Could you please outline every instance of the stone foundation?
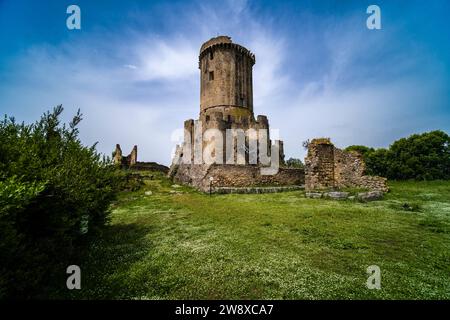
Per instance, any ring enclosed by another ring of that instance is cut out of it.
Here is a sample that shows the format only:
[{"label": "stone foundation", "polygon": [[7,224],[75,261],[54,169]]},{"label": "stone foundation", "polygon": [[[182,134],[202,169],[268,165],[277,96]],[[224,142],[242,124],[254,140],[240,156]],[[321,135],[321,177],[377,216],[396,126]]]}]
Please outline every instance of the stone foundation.
[{"label": "stone foundation", "polygon": [[[304,170],[295,168],[279,168],[278,174],[272,175],[260,175],[260,166],[240,165],[221,165],[217,164],[207,165],[195,165],[179,164],[173,176],[174,180],[180,183],[191,185],[200,190],[209,193],[210,183],[212,188],[229,187],[237,188],[242,187],[287,186],[299,186],[304,184]],[[212,182],[210,179],[212,176]]]},{"label": "stone foundation", "polygon": [[366,202],[371,201],[380,200],[383,198],[384,192],[377,190],[373,191],[358,193],[353,195],[348,192],[341,192],[337,191],[327,192],[306,192],[305,197],[309,198],[318,199],[320,198],[336,200],[357,200],[362,202]]},{"label": "stone foundation", "polygon": [[302,186],[276,186],[272,187],[217,187],[212,189],[212,193],[223,194],[251,194],[272,193],[276,193],[290,191],[302,190],[305,188]]}]

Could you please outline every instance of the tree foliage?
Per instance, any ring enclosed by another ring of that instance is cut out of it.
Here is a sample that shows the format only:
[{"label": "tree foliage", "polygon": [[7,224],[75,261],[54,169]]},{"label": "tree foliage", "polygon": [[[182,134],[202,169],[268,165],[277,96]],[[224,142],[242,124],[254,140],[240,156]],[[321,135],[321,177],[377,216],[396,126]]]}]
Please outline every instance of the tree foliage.
[{"label": "tree foliage", "polygon": [[[83,116],[78,112],[68,126],[60,123],[60,116],[63,110],[62,106],[58,106],[51,112],[45,113],[40,120],[31,125],[19,124],[12,118],[5,117],[0,126],[0,296],[25,298],[33,295],[34,290],[44,283],[59,263],[71,257],[77,247],[90,235],[99,231],[108,219],[109,207],[116,194],[120,174],[108,159],[103,158],[95,149],[95,145],[91,147],[84,147],[78,138],[77,127]],[[66,271],[58,269],[59,274]]]},{"label": "tree foliage", "polygon": [[289,158],[286,162],[286,166],[292,168],[304,168],[304,165],[300,159],[294,158]]},{"label": "tree foliage", "polygon": [[362,146],[350,146],[345,150],[352,150],[360,152],[364,157],[368,174],[378,175],[397,180],[415,179],[420,180],[450,179],[450,139],[449,135],[442,131],[437,130],[421,134],[415,134],[408,137],[397,140],[387,149],[375,149]]}]

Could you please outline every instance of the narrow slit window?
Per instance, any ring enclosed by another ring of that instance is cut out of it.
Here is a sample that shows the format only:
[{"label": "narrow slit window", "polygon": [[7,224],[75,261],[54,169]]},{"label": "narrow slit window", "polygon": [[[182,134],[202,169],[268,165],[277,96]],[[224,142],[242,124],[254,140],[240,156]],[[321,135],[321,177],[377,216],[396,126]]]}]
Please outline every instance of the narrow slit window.
[{"label": "narrow slit window", "polygon": [[211,80],[209,81],[214,80],[214,71],[210,71],[209,74],[209,80]]},{"label": "narrow slit window", "polygon": [[211,61],[212,59],[213,61],[213,51],[210,51],[209,56]]}]

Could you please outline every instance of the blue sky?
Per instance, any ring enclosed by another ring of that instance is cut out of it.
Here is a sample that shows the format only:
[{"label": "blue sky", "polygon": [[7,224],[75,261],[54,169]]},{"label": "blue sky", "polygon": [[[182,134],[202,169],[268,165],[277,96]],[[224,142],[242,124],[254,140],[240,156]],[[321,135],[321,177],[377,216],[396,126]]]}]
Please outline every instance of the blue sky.
[{"label": "blue sky", "polygon": [[[305,1],[114,1],[98,0],[76,1],[38,1],[0,0],[0,113],[15,116],[19,121],[31,122],[55,105],[64,104],[66,121],[80,108],[85,118],[80,126],[82,142],[90,145],[97,141],[99,150],[109,155],[117,142],[128,153],[134,144],[139,145],[139,160],[170,164],[174,132],[182,128],[183,120],[198,117],[199,100],[198,50],[203,42],[216,35],[230,35],[234,41],[247,47],[257,56],[254,71],[254,114],[267,114],[272,128],[279,129],[287,157],[305,157],[300,143],[309,138],[327,136],[341,148],[355,143],[384,148],[395,140],[413,133],[439,129],[450,133],[450,23],[447,18],[450,7],[450,1],[327,1],[323,0]],[[382,30],[366,29],[366,7],[375,3],[381,8]],[[67,30],[66,25],[66,9],[72,3],[81,7],[81,30]]]}]

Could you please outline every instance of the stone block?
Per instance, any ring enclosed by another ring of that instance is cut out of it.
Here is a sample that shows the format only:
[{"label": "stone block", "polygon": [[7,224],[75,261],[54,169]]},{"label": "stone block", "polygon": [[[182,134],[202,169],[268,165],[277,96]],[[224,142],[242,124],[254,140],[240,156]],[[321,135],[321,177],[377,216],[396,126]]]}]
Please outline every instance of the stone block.
[{"label": "stone block", "polygon": [[358,193],[358,199],[362,201],[372,201],[379,200],[383,198],[384,193],[381,191],[375,190],[377,191],[371,191],[362,193]]},{"label": "stone block", "polygon": [[339,200],[346,199],[349,197],[349,193],[347,192],[331,191],[333,192],[328,192],[324,193],[324,197],[327,198]]},{"label": "stone block", "polygon": [[305,195],[306,197],[311,198],[322,198],[322,193],[318,192],[306,192]]}]

